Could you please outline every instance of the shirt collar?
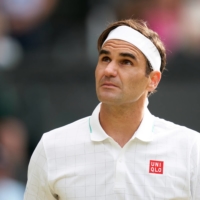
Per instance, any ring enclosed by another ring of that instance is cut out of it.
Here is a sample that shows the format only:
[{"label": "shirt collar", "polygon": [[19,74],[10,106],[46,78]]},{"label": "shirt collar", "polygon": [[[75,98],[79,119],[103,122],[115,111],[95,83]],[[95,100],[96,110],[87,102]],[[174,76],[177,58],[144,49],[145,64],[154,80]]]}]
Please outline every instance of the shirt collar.
[{"label": "shirt collar", "polygon": [[93,112],[90,118],[89,119],[90,130],[91,134],[90,134],[92,142],[93,141],[102,141],[110,137],[110,136],[107,135],[101,126],[99,120],[99,114],[101,106],[101,103],[99,103]]},{"label": "shirt collar", "polygon": [[132,138],[131,139],[132,141],[135,137],[136,138],[140,140],[145,142],[149,142],[153,140],[153,136],[154,120],[154,116],[149,112],[148,108],[145,108],[144,116],[142,121],[136,132],[134,134]]},{"label": "shirt collar", "polygon": [[[130,139],[132,140],[136,138],[140,140],[145,142],[149,142],[152,141],[153,137],[153,136],[154,116],[149,112],[148,108],[145,108],[144,116],[142,121],[136,132],[134,134],[132,138]],[[108,138],[110,138],[110,136],[108,136],[101,126],[99,120],[99,115],[101,104],[102,103],[99,103],[93,112],[90,118],[89,119],[89,125],[91,134],[90,135],[92,141],[102,141]]]}]

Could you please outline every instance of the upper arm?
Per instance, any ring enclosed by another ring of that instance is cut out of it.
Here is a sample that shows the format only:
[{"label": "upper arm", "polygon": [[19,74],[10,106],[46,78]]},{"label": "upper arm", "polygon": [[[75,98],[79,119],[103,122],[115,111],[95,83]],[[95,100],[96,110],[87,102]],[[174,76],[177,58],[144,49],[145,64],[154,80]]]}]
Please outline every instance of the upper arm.
[{"label": "upper arm", "polygon": [[29,165],[28,172],[28,179],[24,196],[24,200],[54,200],[56,199],[55,196],[49,186],[48,177],[48,169],[47,160],[44,149],[42,139],[41,139],[32,155]]},{"label": "upper arm", "polygon": [[200,200],[200,135],[195,142],[192,149],[191,154],[191,189],[192,199],[195,200]]}]

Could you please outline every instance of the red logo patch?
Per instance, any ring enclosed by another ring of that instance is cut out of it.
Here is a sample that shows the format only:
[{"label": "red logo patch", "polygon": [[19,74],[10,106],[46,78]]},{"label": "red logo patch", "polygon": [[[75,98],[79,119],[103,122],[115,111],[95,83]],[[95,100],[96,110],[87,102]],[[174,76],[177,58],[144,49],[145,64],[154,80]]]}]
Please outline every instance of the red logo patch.
[{"label": "red logo patch", "polygon": [[149,169],[149,173],[159,174],[163,174],[164,161],[162,161],[150,160]]}]

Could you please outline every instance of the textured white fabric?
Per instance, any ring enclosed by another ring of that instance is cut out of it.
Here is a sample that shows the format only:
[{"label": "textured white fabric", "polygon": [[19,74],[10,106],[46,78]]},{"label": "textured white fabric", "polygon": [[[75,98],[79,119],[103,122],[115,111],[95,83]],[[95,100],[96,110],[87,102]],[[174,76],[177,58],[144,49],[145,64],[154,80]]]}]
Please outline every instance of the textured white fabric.
[{"label": "textured white fabric", "polygon": [[[170,200],[174,199],[189,200],[200,200],[200,135],[196,132],[184,127],[177,125],[154,116],[146,109],[142,123],[130,141],[122,148],[110,137],[104,131],[101,127],[98,120],[100,105],[98,105],[91,117],[87,117],[63,127],[54,130],[44,134],[33,154],[29,165],[28,180],[24,200],[53,200],[57,199],[62,200],[130,200],[134,199],[141,200]],[[163,164],[163,172],[159,174],[159,169],[155,166],[159,167],[161,161]],[[150,161],[154,163],[150,167]],[[151,167],[155,169],[150,171]]]},{"label": "textured white fabric", "polygon": [[146,57],[151,64],[154,71],[160,71],[161,63],[161,59],[160,54],[158,50],[154,44],[149,39],[139,32],[132,28],[127,26],[119,26],[110,32],[104,43],[109,40],[116,39],[123,40],[128,42],[132,44],[138,48]]}]

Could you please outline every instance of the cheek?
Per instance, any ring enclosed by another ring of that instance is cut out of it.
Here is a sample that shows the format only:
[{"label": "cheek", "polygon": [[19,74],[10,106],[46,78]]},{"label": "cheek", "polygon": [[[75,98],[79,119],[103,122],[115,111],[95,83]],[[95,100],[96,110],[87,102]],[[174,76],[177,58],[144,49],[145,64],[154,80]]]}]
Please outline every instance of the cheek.
[{"label": "cheek", "polygon": [[103,70],[102,69],[98,64],[95,70],[95,76],[96,80],[99,80],[103,75]]},{"label": "cheek", "polygon": [[99,71],[97,67],[96,66],[95,73],[95,78],[97,82],[97,80],[99,75]]},{"label": "cheek", "polygon": [[135,74],[130,76],[130,75],[129,73],[129,78],[127,79],[126,84],[124,84],[129,91],[144,90],[147,86],[148,81],[145,76],[144,76],[140,74]]},{"label": "cheek", "polygon": [[95,78],[96,88],[98,88],[100,80],[101,80],[101,73],[98,67],[97,67],[95,71]]},{"label": "cheek", "polygon": [[97,64],[95,71],[95,77],[97,77],[99,72],[99,68]]}]

